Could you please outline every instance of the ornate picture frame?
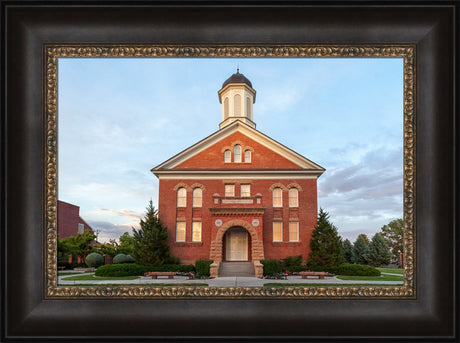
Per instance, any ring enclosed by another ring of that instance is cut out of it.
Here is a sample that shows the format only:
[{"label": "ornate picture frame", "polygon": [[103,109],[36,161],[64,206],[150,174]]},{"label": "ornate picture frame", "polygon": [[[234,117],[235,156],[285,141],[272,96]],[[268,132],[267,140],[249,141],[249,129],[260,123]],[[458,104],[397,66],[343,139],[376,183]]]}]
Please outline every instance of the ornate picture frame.
[{"label": "ornate picture frame", "polygon": [[[455,52],[458,4],[449,2],[429,6],[424,3],[400,2],[383,5],[373,1],[316,4],[308,1],[285,3],[190,2],[104,3],[97,6],[82,1],[79,6],[70,3],[2,1],[2,23],[5,33],[2,45],[3,74],[2,107],[2,231],[2,339],[21,341],[44,339],[99,341],[195,341],[242,340],[264,341],[361,340],[455,341],[459,337],[456,325],[455,250],[455,114]],[[200,47],[209,48],[203,53],[255,54],[285,53],[332,54],[401,54],[408,63],[405,67],[405,126],[404,215],[406,230],[405,247],[414,253],[406,260],[404,285],[391,292],[383,287],[296,289],[268,289],[260,293],[255,290],[235,289],[217,290],[168,288],[143,293],[138,288],[82,287],[56,288],[55,252],[56,248],[56,146],[55,71],[52,60],[63,54],[167,54],[188,56],[202,53]]]},{"label": "ornate picture frame", "polygon": [[[335,45],[302,45],[203,45],[193,46],[111,45],[89,46],[82,45],[70,46],[45,46],[46,100],[47,146],[46,183],[47,261],[46,266],[47,298],[70,297],[118,297],[122,298],[137,297],[168,298],[198,298],[203,297],[222,298],[250,297],[255,299],[263,297],[270,298],[299,298],[324,297],[328,298],[373,297],[386,297],[404,299],[416,298],[415,275],[415,224],[414,220],[415,210],[415,154],[416,110],[415,95],[416,91],[415,66],[416,54],[414,45],[375,45],[371,46]],[[57,280],[57,161],[58,81],[58,58],[84,58],[86,57],[151,58],[173,57],[177,58],[200,57],[239,57],[270,58],[283,57],[300,58],[329,57],[376,58],[403,58],[404,102],[403,118],[404,126],[404,223],[404,249],[405,253],[404,274],[404,285],[399,287],[379,285],[371,286],[343,286],[317,287],[306,285],[302,287],[189,287],[152,287],[136,285],[131,286],[109,287],[103,285],[93,286],[59,286]]]}]

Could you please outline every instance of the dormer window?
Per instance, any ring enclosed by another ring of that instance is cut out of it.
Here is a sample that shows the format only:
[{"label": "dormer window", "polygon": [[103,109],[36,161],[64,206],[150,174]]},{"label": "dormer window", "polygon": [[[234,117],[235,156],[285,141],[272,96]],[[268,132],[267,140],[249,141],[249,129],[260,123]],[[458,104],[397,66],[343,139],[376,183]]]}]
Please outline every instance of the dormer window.
[{"label": "dormer window", "polygon": [[250,150],[246,150],[244,154],[244,162],[246,163],[250,163],[251,161],[251,152]]},{"label": "dormer window", "polygon": [[234,148],[234,162],[237,163],[241,163],[241,146],[239,145],[235,145]]},{"label": "dormer window", "polygon": [[224,155],[224,162],[227,163],[231,163],[231,151],[229,150],[225,150]]}]

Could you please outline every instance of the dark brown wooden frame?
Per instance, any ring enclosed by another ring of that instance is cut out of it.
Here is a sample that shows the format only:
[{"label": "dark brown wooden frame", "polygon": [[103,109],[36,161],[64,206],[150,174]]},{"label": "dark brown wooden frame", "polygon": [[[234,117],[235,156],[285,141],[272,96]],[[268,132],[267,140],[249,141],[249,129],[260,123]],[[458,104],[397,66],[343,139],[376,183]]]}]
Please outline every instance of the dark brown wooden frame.
[{"label": "dark brown wooden frame", "polygon": [[[2,1],[2,23],[5,34],[2,38],[2,199],[2,339],[27,341],[32,339],[101,341],[234,340],[238,339],[268,341],[356,340],[397,339],[411,340],[454,341],[458,339],[456,327],[454,200],[454,144],[455,18],[458,2],[439,2],[432,4],[421,2],[397,2],[382,4],[378,2],[324,2],[321,6],[309,1],[286,2],[141,2],[137,3],[101,2],[95,7],[89,2],[36,2]],[[220,44],[254,43],[263,44],[329,43],[338,44],[417,44],[417,181],[416,230],[417,238],[417,300],[368,299],[262,300],[104,300],[45,300],[43,267],[44,259],[44,158],[45,154],[43,45],[56,43],[91,43]]]}]

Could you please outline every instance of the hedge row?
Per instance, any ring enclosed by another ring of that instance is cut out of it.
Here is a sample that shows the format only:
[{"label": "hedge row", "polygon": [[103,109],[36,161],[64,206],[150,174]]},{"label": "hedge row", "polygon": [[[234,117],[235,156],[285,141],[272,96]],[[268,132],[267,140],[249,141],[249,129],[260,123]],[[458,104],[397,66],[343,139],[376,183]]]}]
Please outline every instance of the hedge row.
[{"label": "hedge row", "polygon": [[196,271],[198,276],[210,277],[210,266],[213,262],[213,260],[196,260],[195,265]]},{"label": "hedge row", "polygon": [[355,276],[380,276],[380,271],[372,266],[357,264],[343,264],[338,266],[321,266],[309,265],[307,269],[314,271],[325,271],[329,273],[338,275]]},{"label": "hedge row", "polygon": [[181,272],[186,273],[194,270],[195,269],[193,265],[173,265],[151,266],[146,266],[133,263],[126,263],[122,264],[118,264],[104,265],[97,268],[95,275],[98,276],[109,276],[113,277],[118,276],[141,276],[145,273],[149,271],[164,271]]}]

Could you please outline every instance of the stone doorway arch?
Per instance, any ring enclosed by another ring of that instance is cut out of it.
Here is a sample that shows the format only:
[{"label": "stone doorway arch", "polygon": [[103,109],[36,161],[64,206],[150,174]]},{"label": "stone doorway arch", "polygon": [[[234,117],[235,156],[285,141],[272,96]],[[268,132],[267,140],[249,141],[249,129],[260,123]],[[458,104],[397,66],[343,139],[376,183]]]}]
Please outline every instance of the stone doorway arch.
[{"label": "stone doorway arch", "polygon": [[210,259],[214,261],[214,263],[221,264],[223,257],[223,238],[226,231],[233,227],[242,227],[247,230],[251,238],[251,253],[253,262],[257,261],[257,262],[264,259],[263,242],[259,238],[257,232],[253,226],[247,222],[243,220],[231,220],[222,225],[217,232],[215,239],[211,243]]}]

